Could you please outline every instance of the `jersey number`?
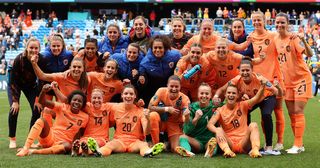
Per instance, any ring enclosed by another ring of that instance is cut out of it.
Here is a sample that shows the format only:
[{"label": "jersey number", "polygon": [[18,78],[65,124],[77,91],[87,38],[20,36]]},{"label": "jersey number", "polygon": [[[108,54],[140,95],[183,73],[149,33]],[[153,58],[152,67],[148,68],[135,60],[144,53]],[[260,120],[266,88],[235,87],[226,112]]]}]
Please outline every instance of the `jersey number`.
[{"label": "jersey number", "polygon": [[132,123],[123,123],[122,122],[123,126],[122,130],[125,132],[131,132],[132,125],[130,124]]},{"label": "jersey number", "polygon": [[95,120],[95,125],[102,125],[102,117],[96,117],[94,118]]},{"label": "jersey number", "polygon": [[286,54],[284,53],[280,53],[280,56],[278,58],[281,63],[283,63],[287,61]]},{"label": "jersey number", "polygon": [[219,76],[222,77],[226,77],[226,71],[219,71]]},{"label": "jersey number", "polygon": [[69,121],[69,126],[65,129],[68,130],[74,125],[74,124],[70,122]]},{"label": "jersey number", "polygon": [[239,119],[236,119],[231,122],[233,124],[234,128],[236,128],[240,126],[240,124],[238,120]]},{"label": "jersey number", "polygon": [[261,53],[262,50],[262,46],[258,46],[259,50],[258,52]]},{"label": "jersey number", "polygon": [[304,94],[306,91],[306,84],[302,84],[302,86],[301,84],[297,90],[299,95]]}]

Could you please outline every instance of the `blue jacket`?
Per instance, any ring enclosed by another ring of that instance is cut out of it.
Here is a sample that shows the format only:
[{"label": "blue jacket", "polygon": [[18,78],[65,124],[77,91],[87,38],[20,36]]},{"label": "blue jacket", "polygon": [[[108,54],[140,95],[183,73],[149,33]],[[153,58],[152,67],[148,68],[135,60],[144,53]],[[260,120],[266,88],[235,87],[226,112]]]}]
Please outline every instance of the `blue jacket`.
[{"label": "blue jacket", "polygon": [[44,61],[43,59],[45,69],[42,70],[46,73],[48,73],[63,72],[69,69],[71,62],[72,61],[74,57],[73,58],[72,52],[65,49],[61,52],[59,56],[54,56],[52,53],[50,48],[48,47],[46,47],[44,52],[40,53],[43,55]]},{"label": "blue jacket", "polygon": [[[252,44],[250,44],[246,50],[242,51],[234,51],[237,53],[241,54],[245,56],[249,56],[250,58],[254,58],[254,53]],[[240,44],[246,41],[246,39],[248,35],[248,34],[245,33],[245,34],[240,37],[239,37],[237,41],[229,34],[228,38],[229,40],[238,44]]]},{"label": "blue jacket", "polygon": [[139,70],[140,63],[144,56],[142,53],[140,53],[136,61],[132,62],[128,61],[127,57],[126,52],[122,53],[117,53],[113,54],[110,58],[116,60],[119,66],[118,73],[119,77],[122,81],[124,79],[128,79],[134,82],[131,83],[134,84],[135,84],[136,81],[139,75],[138,75],[135,77],[132,76],[132,70],[134,69]]},{"label": "blue jacket", "polygon": [[119,40],[118,41],[114,50],[113,51],[112,46],[110,42],[110,41],[107,36],[106,36],[104,40],[100,42],[99,41],[98,47],[98,51],[102,53],[109,52],[111,54],[118,53],[122,53],[126,48],[127,50],[127,48],[129,44],[129,38],[125,36],[120,36]]},{"label": "blue jacket", "polygon": [[159,82],[163,80],[165,80],[165,84],[166,83],[168,78],[173,74],[175,67],[181,56],[180,52],[176,50],[168,50],[161,59],[156,58],[153,54],[151,50],[152,49],[149,49],[146,55],[142,60],[140,64],[139,73],[142,75],[153,78],[158,79],[154,81],[149,81],[152,82]]},{"label": "blue jacket", "polygon": [[151,50],[152,49],[149,49],[146,56],[143,58],[140,64],[139,71],[140,75],[142,75],[146,78],[145,84],[141,85],[143,84],[138,83],[139,89],[141,96],[146,104],[146,108],[151,98],[156,92],[160,87],[165,87],[167,83],[168,78],[175,73],[174,72],[175,67],[181,56],[180,52],[176,50],[168,50],[161,59],[156,58],[153,54]]}]

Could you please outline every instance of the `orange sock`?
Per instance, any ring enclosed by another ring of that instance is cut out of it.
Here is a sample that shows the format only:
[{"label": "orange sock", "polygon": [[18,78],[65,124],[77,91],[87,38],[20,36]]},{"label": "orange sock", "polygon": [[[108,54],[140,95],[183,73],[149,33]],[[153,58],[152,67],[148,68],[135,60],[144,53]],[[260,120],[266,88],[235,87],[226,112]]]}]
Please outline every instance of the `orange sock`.
[{"label": "orange sock", "polygon": [[151,112],[150,115],[150,128],[151,126],[150,131],[151,135],[153,144],[155,144],[159,143],[160,126],[161,118],[160,120],[160,115],[156,112]]},{"label": "orange sock", "polygon": [[303,138],[305,127],[305,118],[304,114],[295,114],[295,133],[294,146],[300,147],[303,146]]},{"label": "orange sock", "polygon": [[64,145],[54,145],[54,146],[47,148],[36,150],[31,153],[35,154],[61,154],[66,152],[65,149]]},{"label": "orange sock", "polygon": [[295,127],[296,119],[294,114],[289,114],[291,122],[291,126],[293,133],[294,137],[295,135]]},{"label": "orange sock", "polygon": [[42,119],[38,119],[32,127],[33,128],[31,128],[26,141],[24,147],[28,149],[29,149],[34,142],[34,140],[38,138],[41,133],[43,128],[44,128],[44,121]]},{"label": "orange sock", "polygon": [[51,109],[45,107],[43,111],[42,112],[42,118],[44,118],[47,122],[49,125],[49,127],[52,127],[53,123],[52,125],[52,117],[53,119],[51,112],[52,114],[51,110],[52,111]]},{"label": "orange sock", "polygon": [[276,108],[274,109],[276,120],[276,130],[278,138],[278,143],[284,144],[283,143],[283,138],[285,126],[285,120],[283,112],[283,108],[281,106],[280,108]]},{"label": "orange sock", "polygon": [[112,151],[108,146],[104,146],[100,148],[100,151],[103,156],[107,156],[111,155]]}]

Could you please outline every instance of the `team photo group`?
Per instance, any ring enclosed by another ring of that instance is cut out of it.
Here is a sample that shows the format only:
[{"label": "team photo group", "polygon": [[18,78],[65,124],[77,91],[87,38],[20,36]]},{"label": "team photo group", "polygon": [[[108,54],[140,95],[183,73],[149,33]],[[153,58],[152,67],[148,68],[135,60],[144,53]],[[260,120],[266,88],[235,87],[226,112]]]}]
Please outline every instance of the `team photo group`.
[{"label": "team photo group", "polygon": [[[244,19],[233,19],[230,23],[230,31],[227,36],[214,30],[215,22],[209,18],[199,19],[199,32],[193,34],[186,32],[186,22],[178,16],[170,19],[170,34],[164,34],[154,31],[143,16],[134,17],[132,26],[125,36],[117,23],[112,23],[107,26],[104,38],[98,41],[95,37],[87,37],[81,47],[76,51],[68,50],[63,34],[55,32],[48,39],[48,45],[42,50],[40,40],[34,37],[28,38],[24,51],[16,56],[9,71],[7,91],[10,105],[9,118],[9,148],[17,150],[16,156],[20,157],[38,154],[67,154],[72,156],[105,157],[115,153],[138,153],[143,157],[153,157],[163,152],[169,152],[186,157],[201,155],[208,158],[221,155],[226,158],[233,158],[240,154],[246,154],[250,157],[257,158],[272,155],[299,154],[309,149],[305,149],[303,140],[306,122],[304,111],[308,101],[312,96],[312,75],[306,61],[314,54],[303,34],[292,31],[287,13],[278,12],[274,20],[274,30],[267,29],[266,15],[260,11],[253,11],[250,17],[253,28],[252,32],[246,33]],[[18,115],[21,108],[20,99],[24,93],[32,112],[29,131],[24,143],[18,149],[16,138]],[[292,133],[294,138],[288,149],[284,148],[285,131]],[[291,130],[285,128],[285,115],[290,117]],[[251,113],[259,113],[259,122],[251,121]]]}]

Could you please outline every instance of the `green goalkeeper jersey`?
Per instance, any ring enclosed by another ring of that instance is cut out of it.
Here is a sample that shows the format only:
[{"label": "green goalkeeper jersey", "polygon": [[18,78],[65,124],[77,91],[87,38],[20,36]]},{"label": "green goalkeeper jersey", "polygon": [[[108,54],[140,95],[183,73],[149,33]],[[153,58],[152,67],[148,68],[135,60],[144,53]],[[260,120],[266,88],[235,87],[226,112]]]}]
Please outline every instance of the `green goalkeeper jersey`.
[{"label": "green goalkeeper jersey", "polygon": [[[207,126],[208,122],[212,116],[216,114],[216,112],[215,111],[218,106],[214,106],[211,100],[208,107],[201,108],[199,102],[195,102],[189,105],[190,113],[190,118],[189,122],[185,122],[183,128],[184,133],[189,136],[197,139],[201,139],[205,141],[207,141],[212,137],[214,136],[214,133],[213,133],[207,129]],[[203,113],[203,114],[199,120],[198,121],[196,125],[194,125],[193,126],[192,121],[195,116],[196,112],[199,109],[201,109]]]}]

